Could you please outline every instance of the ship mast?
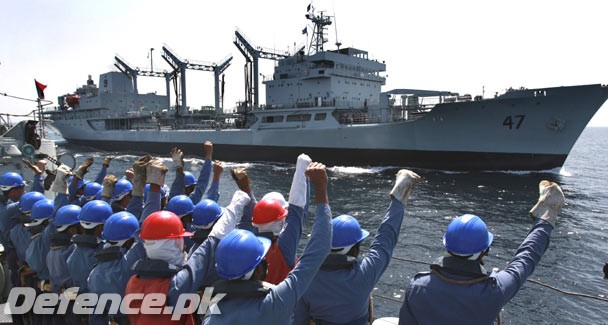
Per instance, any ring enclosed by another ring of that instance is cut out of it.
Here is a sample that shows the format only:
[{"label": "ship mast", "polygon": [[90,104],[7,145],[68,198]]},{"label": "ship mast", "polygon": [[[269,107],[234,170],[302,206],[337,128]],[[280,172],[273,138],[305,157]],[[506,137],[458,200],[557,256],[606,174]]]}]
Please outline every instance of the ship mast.
[{"label": "ship mast", "polygon": [[[312,54],[324,51],[324,43],[328,42],[326,30],[328,26],[332,24],[331,17],[329,16],[325,16],[322,10],[319,15],[315,15],[313,6],[309,12],[304,16],[313,23],[313,31],[310,44],[309,49],[309,54]],[[310,53],[310,52],[314,50],[314,53]]]}]

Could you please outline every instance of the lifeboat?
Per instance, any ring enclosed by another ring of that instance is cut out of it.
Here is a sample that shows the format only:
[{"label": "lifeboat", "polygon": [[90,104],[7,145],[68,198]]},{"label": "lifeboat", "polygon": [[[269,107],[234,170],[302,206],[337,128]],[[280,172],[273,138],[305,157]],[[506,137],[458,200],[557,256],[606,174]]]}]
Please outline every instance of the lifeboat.
[{"label": "lifeboat", "polygon": [[80,105],[79,104],[80,96],[78,95],[68,95],[66,98],[66,102],[68,106],[72,107]]}]

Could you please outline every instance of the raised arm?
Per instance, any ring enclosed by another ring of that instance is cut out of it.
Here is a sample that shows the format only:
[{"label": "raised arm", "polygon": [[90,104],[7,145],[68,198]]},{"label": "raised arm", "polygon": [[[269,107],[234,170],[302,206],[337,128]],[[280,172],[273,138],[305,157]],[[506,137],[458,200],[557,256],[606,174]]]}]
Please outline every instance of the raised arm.
[{"label": "raised arm", "polygon": [[312,230],[311,238],[295,268],[290,272],[286,279],[268,294],[265,299],[262,312],[274,313],[278,319],[289,319],[294,309],[297,302],[304,293],[312,281],[323,261],[329,253],[331,246],[332,233],[331,224],[331,214],[327,192],[327,176],[324,165],[316,162],[310,164],[307,169],[306,174],[310,178],[315,194],[315,202],[317,205],[315,219]]}]

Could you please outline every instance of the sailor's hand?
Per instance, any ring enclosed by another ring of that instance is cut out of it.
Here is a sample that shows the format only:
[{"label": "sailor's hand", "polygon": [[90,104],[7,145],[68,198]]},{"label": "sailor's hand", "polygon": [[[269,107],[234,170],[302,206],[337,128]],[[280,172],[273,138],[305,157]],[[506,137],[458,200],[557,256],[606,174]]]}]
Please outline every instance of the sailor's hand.
[{"label": "sailor's hand", "polygon": [[133,168],[129,168],[125,170],[124,174],[127,180],[132,181],[132,180],[134,176],[134,172]]},{"label": "sailor's hand", "polygon": [[247,173],[245,168],[239,168],[233,168],[231,171],[231,175],[232,177],[235,181],[240,190],[245,192],[250,193],[250,188],[249,186],[252,182],[249,177]]},{"label": "sailor's hand", "polygon": [[414,185],[421,181],[421,177],[417,174],[410,170],[402,169],[397,172],[395,184],[390,192],[390,196],[400,201],[404,204],[407,204],[409,197],[409,195]]},{"label": "sailor's hand", "polygon": [[172,158],[174,166],[176,169],[184,167],[183,154],[182,150],[181,150],[176,147],[175,147],[171,149],[170,154],[171,158]]},{"label": "sailor's hand", "polygon": [[151,184],[158,184],[161,188],[164,184],[165,175],[168,170],[168,166],[167,168],[160,159],[152,159],[147,163],[146,168],[146,181]]},{"label": "sailor's hand", "polygon": [[88,172],[88,168],[92,165],[94,161],[93,157],[88,157],[78,168],[74,173],[74,176],[79,179],[83,181],[84,175]]},{"label": "sailor's hand", "polygon": [[305,172],[308,166],[312,161],[312,160],[308,155],[304,154],[300,154],[297,159],[296,166],[296,172]]},{"label": "sailor's hand", "polygon": [[212,160],[213,148],[213,143],[210,141],[206,141],[203,143],[204,157],[207,160]]},{"label": "sailor's hand", "polygon": [[113,158],[110,156],[106,156],[103,161],[102,164],[103,167],[108,168],[110,163],[111,162]]},{"label": "sailor's hand", "polygon": [[38,166],[37,167],[38,163],[35,165],[31,163],[28,159],[23,158],[22,160],[26,166],[30,168],[36,175],[41,175],[42,173],[45,169]]},{"label": "sailor's hand", "polygon": [[110,198],[113,196],[114,188],[115,185],[118,180],[116,176],[112,175],[108,175],[103,179],[102,186],[102,192],[101,196],[105,198]]},{"label": "sailor's hand", "polygon": [[530,210],[530,214],[532,217],[539,218],[548,222],[554,227],[557,220],[557,216],[561,210],[565,202],[565,198],[561,188],[558,184],[547,180],[544,180],[539,183],[539,199],[535,206]]},{"label": "sailor's hand", "polygon": [[328,178],[325,165],[321,163],[317,162],[311,162],[308,166],[306,170],[305,174],[310,180],[310,182],[314,189],[316,203],[322,203],[326,204],[329,203],[327,192],[327,188]]},{"label": "sailor's hand", "polygon": [[213,170],[214,176],[216,175],[220,176],[224,169],[224,164],[222,161],[216,160],[213,163]]}]

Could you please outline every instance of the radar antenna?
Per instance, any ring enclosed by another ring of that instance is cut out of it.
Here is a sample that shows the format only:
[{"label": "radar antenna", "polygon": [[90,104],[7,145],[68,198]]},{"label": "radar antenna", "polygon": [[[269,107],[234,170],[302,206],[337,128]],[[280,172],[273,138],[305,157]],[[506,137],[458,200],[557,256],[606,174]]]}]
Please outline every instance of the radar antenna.
[{"label": "radar antenna", "polygon": [[314,49],[314,53],[316,53],[324,51],[324,43],[328,42],[326,31],[327,27],[332,24],[331,17],[329,16],[325,16],[323,10],[316,16],[314,7],[312,7],[310,11],[304,16],[313,23],[313,31],[311,41],[309,48],[309,52]]}]

